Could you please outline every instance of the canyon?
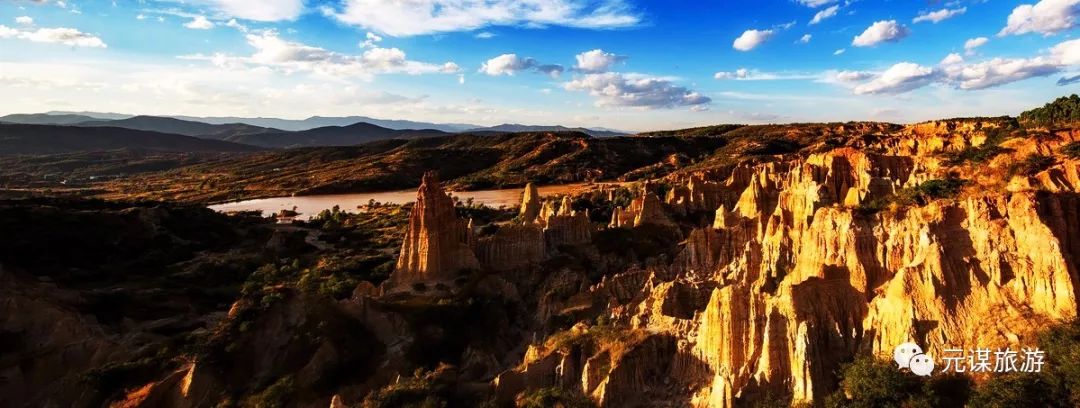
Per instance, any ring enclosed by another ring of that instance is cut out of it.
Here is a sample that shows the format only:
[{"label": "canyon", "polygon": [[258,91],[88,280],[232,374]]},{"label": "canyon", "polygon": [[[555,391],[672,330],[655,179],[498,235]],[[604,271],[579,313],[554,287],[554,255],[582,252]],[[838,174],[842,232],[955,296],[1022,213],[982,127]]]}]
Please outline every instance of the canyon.
[{"label": "canyon", "polygon": [[[889,360],[896,345],[912,341],[934,358],[954,349],[1035,347],[1043,332],[1078,318],[1080,240],[1080,133],[1072,127],[1026,127],[1011,117],[943,120],[909,125],[850,123],[727,128],[713,150],[691,160],[678,148],[708,144],[660,139],[666,146],[614,171],[624,183],[596,185],[569,193],[543,197],[521,169],[571,167],[530,155],[528,167],[513,167],[502,157],[500,178],[524,180],[520,207],[497,209],[453,199],[440,179],[445,173],[459,182],[467,173],[411,169],[420,182],[414,204],[368,204],[357,213],[331,211],[286,226],[253,216],[119,202],[56,204],[3,203],[4,219],[53,220],[106,219],[101,229],[117,228],[147,248],[94,263],[82,259],[108,253],[108,248],[46,260],[49,225],[1,251],[0,341],[18,337],[2,356],[1,405],[124,406],[455,406],[528,406],[538,400],[573,406],[743,407],[777,400],[781,406],[811,405],[857,397],[845,389],[844,368],[862,358]],[[126,293],[111,300],[133,308],[184,292],[196,308],[170,318],[171,309],[144,316],[117,316],[96,299],[114,291]],[[573,135],[526,136],[540,145],[561,148],[584,140],[574,163],[601,163],[587,157],[596,143]],[[161,250],[153,245],[183,246],[156,263],[135,256]],[[67,231],[66,240],[95,230]],[[218,279],[214,292],[199,280]],[[93,371],[96,384],[79,380]],[[168,283],[154,292],[155,279]]]}]

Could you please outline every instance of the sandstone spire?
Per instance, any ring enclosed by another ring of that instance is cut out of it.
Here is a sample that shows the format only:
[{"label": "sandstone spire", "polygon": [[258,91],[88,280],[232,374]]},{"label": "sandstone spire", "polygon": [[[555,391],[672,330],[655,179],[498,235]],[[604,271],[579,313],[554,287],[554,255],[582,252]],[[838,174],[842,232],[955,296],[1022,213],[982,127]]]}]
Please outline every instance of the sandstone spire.
[{"label": "sandstone spire", "polygon": [[460,271],[466,269],[479,269],[479,264],[475,255],[469,246],[469,233],[466,221],[457,218],[453,200],[445,192],[433,173],[426,173],[418,190],[417,200],[412,210],[409,225],[395,270],[390,279],[394,285],[423,281],[451,280],[457,277]]},{"label": "sandstone spire", "polygon": [[668,225],[672,225],[671,221],[664,212],[662,205],[658,197],[653,193],[643,192],[641,208],[634,221],[634,226],[639,226],[645,224]]},{"label": "sandstone spire", "polygon": [[523,195],[520,211],[520,215],[524,223],[533,223],[539,215],[542,207],[540,196],[534,184],[530,182],[526,186]]}]

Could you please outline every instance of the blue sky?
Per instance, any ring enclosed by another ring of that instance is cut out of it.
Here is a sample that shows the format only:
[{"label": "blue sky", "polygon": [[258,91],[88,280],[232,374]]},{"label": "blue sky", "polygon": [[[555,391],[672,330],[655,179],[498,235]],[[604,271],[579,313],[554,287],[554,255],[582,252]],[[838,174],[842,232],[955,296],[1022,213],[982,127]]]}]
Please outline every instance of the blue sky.
[{"label": "blue sky", "polygon": [[732,123],[870,120],[909,122],[943,117],[1013,114],[1077,90],[1080,70],[1080,41],[1073,41],[1080,16],[1080,0],[983,1],[764,0],[760,1],[508,0],[67,0],[8,0],[0,8],[0,114],[57,110],[210,116],[272,116],[290,118],[349,115],[488,125],[503,123],[554,124],[640,130]]}]

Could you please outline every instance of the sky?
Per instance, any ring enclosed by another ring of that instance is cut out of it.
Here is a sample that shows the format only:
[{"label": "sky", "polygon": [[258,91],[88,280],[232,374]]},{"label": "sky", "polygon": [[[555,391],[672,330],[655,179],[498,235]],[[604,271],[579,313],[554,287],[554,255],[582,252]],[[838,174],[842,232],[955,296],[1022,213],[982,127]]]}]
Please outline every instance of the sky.
[{"label": "sky", "polygon": [[0,11],[0,114],[57,111],[119,112],[127,114],[301,118],[356,115],[431,122],[488,125],[511,123],[597,127],[634,131],[681,128],[723,123],[772,123],[871,120],[903,123],[962,116],[1014,115],[1080,88],[1080,40],[1074,39],[1080,20],[1080,0],[1003,1],[999,0],[755,0],[125,0],[3,0]]}]

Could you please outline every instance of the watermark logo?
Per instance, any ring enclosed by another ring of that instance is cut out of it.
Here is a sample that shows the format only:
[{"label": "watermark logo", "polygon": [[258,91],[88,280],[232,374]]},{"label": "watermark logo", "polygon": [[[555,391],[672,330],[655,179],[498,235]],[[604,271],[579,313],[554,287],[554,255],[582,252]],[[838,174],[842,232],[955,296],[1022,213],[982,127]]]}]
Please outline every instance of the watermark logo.
[{"label": "watermark logo", "polygon": [[1041,373],[1044,365],[1044,351],[1037,348],[1023,348],[1018,352],[1010,348],[993,350],[985,348],[978,348],[969,350],[954,348],[944,350],[945,355],[943,359],[945,366],[941,371],[951,371],[959,373],[1007,373],[1011,372],[1032,373]]},{"label": "watermark logo", "polygon": [[[1007,373],[1011,372],[1030,373],[1040,373],[1044,365],[1044,351],[1034,348],[1023,348],[1018,352],[1010,348],[993,350],[985,348],[970,349],[952,348],[944,350],[945,355],[942,359],[944,364],[940,371],[944,372],[965,373]],[[926,377],[932,374],[936,366],[935,361],[932,357],[924,353],[920,346],[911,342],[907,342],[896,347],[893,354],[894,360],[900,369],[908,369],[915,375]]]},{"label": "watermark logo", "polygon": [[897,346],[894,350],[893,357],[899,368],[908,368],[913,373],[919,376],[930,376],[933,372],[935,365],[933,358],[923,353],[921,347],[914,343],[908,342]]}]

